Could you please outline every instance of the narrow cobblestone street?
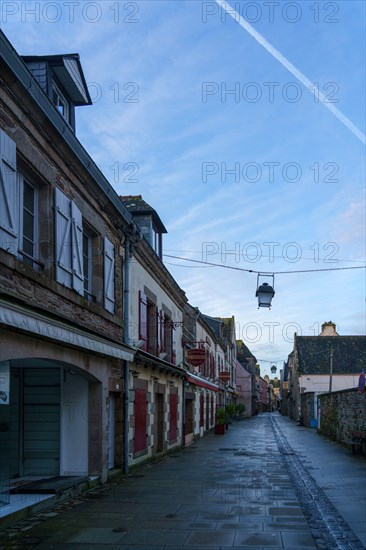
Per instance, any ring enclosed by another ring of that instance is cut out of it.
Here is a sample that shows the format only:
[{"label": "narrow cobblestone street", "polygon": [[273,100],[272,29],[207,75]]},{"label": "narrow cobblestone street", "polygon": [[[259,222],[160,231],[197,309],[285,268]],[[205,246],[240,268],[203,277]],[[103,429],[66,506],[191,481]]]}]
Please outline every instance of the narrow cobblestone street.
[{"label": "narrow cobblestone street", "polygon": [[65,502],[22,521],[0,533],[0,548],[47,550],[76,549],[99,550],[114,549],[145,550],[174,550],[181,548],[216,550],[260,548],[265,549],[284,548],[290,550],[317,548],[339,549],[366,548],[366,461],[364,457],[352,455],[351,451],[324,439],[313,430],[301,427],[276,413],[265,413],[247,420],[232,423],[224,436],[210,434],[187,448],[157,462],[140,468],[129,475],[82,495],[76,500]]}]

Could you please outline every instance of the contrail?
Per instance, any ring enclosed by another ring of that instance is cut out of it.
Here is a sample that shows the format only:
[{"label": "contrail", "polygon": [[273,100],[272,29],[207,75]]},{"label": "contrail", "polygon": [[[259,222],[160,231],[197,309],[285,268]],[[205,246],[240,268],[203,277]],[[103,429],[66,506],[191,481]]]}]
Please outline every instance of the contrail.
[{"label": "contrail", "polygon": [[[261,45],[276,59],[291,73],[314,95],[314,84],[282,54],[273,46],[258,32],[233,8],[224,0],[216,0],[216,3],[241,26]],[[328,102],[326,96],[319,91],[317,91],[316,97],[321,101],[326,108],[332,112],[335,117],[339,120],[364,144],[366,144],[366,136],[342,113],[331,103]]]}]

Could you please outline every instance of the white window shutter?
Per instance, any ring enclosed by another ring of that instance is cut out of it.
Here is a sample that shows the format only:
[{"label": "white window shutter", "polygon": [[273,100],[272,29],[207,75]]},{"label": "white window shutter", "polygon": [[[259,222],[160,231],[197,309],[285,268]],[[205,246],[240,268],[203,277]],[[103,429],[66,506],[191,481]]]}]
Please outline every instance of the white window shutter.
[{"label": "white window shutter", "polygon": [[16,144],[4,131],[0,130],[0,247],[15,255],[19,254],[18,253],[18,190],[16,174]]},{"label": "white window shutter", "polygon": [[56,257],[56,281],[72,289],[72,280],[73,276],[72,263],[72,245],[71,222],[71,209],[70,205],[71,201],[57,188],[55,190],[55,235]]},{"label": "white window shutter", "polygon": [[104,308],[114,314],[115,298],[115,248],[112,242],[106,237],[104,237]]},{"label": "white window shutter", "polygon": [[83,239],[82,216],[81,212],[77,207],[74,202],[71,202],[71,215],[72,249],[72,265],[73,269],[72,278],[72,288],[76,290],[79,294],[84,295],[84,285],[83,262]]}]

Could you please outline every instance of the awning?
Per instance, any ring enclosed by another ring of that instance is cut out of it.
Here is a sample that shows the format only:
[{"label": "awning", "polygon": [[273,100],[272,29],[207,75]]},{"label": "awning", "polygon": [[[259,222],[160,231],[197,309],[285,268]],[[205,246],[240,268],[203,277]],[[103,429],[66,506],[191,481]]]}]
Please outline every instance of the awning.
[{"label": "awning", "polygon": [[161,359],[143,350],[138,349],[134,358],[136,363],[141,362],[147,366],[164,371],[171,374],[176,375],[180,377],[184,377],[186,372],[185,370],[178,366]]},{"label": "awning", "polygon": [[201,387],[217,392],[219,391],[219,387],[217,385],[207,381],[193,374],[189,373],[189,375],[187,372],[187,381],[197,386]]},{"label": "awning", "polygon": [[81,348],[104,355],[133,362],[135,351],[127,346],[117,344],[83,330],[77,328],[69,325],[65,322],[58,321],[40,313],[27,309],[19,305],[11,304],[0,299],[0,323],[28,332],[68,345],[68,346]]}]

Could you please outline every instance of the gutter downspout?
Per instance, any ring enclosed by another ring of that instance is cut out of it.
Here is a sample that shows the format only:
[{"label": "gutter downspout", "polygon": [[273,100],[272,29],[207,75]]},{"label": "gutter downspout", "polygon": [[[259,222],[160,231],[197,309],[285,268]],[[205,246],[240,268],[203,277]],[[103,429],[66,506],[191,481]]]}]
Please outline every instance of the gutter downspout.
[{"label": "gutter downspout", "polygon": [[[126,236],[124,247],[124,290],[123,288],[124,296],[123,310],[124,320],[124,341],[128,346],[130,342],[129,335],[129,301],[130,285],[129,281],[130,269],[130,240],[128,236]],[[127,474],[129,470],[128,466],[129,458],[129,362],[124,359],[124,450],[123,473]]]}]

